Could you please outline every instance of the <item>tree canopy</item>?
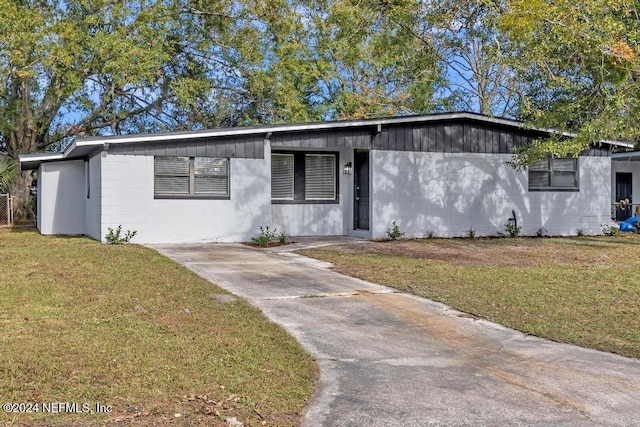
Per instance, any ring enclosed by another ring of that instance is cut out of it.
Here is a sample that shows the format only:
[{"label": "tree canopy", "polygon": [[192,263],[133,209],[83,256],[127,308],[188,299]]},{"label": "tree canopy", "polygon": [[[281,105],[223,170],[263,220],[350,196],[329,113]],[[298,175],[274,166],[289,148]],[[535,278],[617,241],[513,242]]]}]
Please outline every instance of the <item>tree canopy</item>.
[{"label": "tree canopy", "polygon": [[576,136],[572,138],[555,137],[548,141],[539,141],[524,152],[523,162],[531,161],[542,155],[551,154],[562,156],[570,154],[575,155],[590,144],[605,140],[619,140],[638,141],[640,134],[640,28],[639,3],[634,0],[507,0],[501,5],[500,28],[510,40],[510,64],[516,70],[525,90],[520,107],[520,117],[539,127],[556,129]]},{"label": "tree canopy", "polygon": [[0,150],[15,158],[18,154],[60,148],[76,135],[143,132],[266,123],[394,115],[460,109],[527,120],[531,125],[575,133],[570,143],[560,138],[535,145],[527,162],[536,155],[577,153],[588,144],[602,139],[638,139],[638,85],[640,81],[638,5],[636,0],[435,0],[427,2],[419,0],[65,0],[0,0]]}]

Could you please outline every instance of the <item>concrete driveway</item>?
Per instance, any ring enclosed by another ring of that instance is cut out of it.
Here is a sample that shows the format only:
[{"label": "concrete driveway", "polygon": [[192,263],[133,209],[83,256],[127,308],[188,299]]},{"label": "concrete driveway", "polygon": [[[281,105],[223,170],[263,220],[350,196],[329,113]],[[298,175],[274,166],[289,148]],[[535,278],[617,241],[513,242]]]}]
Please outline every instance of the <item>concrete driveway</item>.
[{"label": "concrete driveway", "polygon": [[477,320],[437,303],[332,272],[326,264],[289,253],[258,250],[235,244],[204,244],[200,245],[159,245],[151,246],[161,253],[183,264],[201,276],[237,295],[244,297],[296,337],[316,359],[321,373],[317,390],[304,414],[304,426],[368,426],[487,425],[640,425],[640,361],[527,336],[484,320]]}]

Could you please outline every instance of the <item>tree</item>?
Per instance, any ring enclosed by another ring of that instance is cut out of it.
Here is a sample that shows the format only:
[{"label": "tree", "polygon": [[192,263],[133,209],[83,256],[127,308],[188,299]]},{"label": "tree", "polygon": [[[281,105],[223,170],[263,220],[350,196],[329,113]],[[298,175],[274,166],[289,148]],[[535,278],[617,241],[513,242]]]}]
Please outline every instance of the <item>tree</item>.
[{"label": "tree", "polygon": [[243,73],[249,81],[245,88],[251,95],[251,113],[247,116],[262,123],[357,118],[426,112],[435,108],[433,93],[440,78],[432,45],[426,45],[412,35],[422,23],[416,15],[407,12],[415,8],[416,1],[367,2],[352,0],[305,0],[273,1],[257,1],[252,9],[261,23],[261,35],[267,55],[264,68]]},{"label": "tree", "polygon": [[[0,0],[0,145],[13,160],[19,155],[64,146],[72,136],[102,133],[125,133],[201,127],[233,122],[237,102],[242,102],[236,64],[239,58],[233,53],[251,27],[238,24],[242,19],[232,2],[209,2],[207,16],[198,13],[198,2],[186,0],[90,0]],[[14,189],[19,201],[25,198],[32,178],[24,173]]]},{"label": "tree", "polygon": [[420,4],[424,10],[423,14],[431,24],[425,28],[430,32],[418,36],[423,39],[433,40],[440,60],[440,65],[446,72],[446,81],[440,91],[451,109],[472,111],[491,116],[510,117],[517,117],[521,88],[512,68],[503,56],[509,41],[497,26],[501,10],[488,0],[434,0]]},{"label": "tree", "polygon": [[574,138],[564,138],[559,134],[547,141],[538,141],[521,155],[519,164],[525,164],[548,154],[560,156],[575,155],[592,143],[603,140],[625,140],[638,141],[640,134],[640,29],[639,3],[635,0],[505,0],[499,26],[511,40],[511,64],[527,87],[521,110],[521,115],[536,127],[553,128],[573,134]]}]

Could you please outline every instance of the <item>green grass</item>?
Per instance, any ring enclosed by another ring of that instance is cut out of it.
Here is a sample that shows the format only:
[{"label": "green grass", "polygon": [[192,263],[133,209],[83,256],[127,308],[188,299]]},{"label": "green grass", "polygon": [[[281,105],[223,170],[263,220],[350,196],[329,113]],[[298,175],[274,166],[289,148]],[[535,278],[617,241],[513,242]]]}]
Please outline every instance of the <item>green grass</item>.
[{"label": "green grass", "polygon": [[109,246],[84,238],[43,237],[32,231],[0,232],[0,331],[0,402],[70,402],[109,405],[114,409],[110,414],[0,414],[0,425],[98,425],[119,421],[139,425],[224,425],[225,416],[234,416],[246,425],[298,425],[302,409],[313,390],[318,367],[292,337],[243,300],[229,297],[226,292],[149,249],[137,245]]},{"label": "green grass", "polygon": [[494,321],[529,334],[638,358],[640,353],[640,237],[635,235],[621,238],[587,237],[556,239],[489,239],[485,240],[435,239],[331,247],[300,251],[305,255],[334,263],[336,270],[366,280],[389,286],[444,303],[464,312]]}]

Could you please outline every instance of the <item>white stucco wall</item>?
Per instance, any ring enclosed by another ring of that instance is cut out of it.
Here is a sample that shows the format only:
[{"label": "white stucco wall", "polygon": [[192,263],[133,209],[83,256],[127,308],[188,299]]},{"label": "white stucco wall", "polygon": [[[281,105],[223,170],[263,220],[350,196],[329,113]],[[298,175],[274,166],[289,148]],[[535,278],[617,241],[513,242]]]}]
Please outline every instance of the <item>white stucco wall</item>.
[{"label": "white stucco wall", "polygon": [[[291,236],[346,235],[348,230],[352,225],[353,175],[342,175],[343,165],[349,162],[353,162],[353,150],[340,150],[337,167],[339,171],[339,192],[338,203],[326,204],[271,204],[272,224],[265,224],[276,228],[279,232],[284,231]],[[268,163],[269,177],[270,175],[270,165],[271,151],[267,148],[265,156]],[[337,150],[326,150],[332,152]]]},{"label": "white stucco wall", "polygon": [[106,155],[101,160],[101,213],[102,221],[100,235],[103,240],[109,226],[114,229],[121,224],[123,230],[138,230],[133,243],[209,242],[218,241],[246,241],[259,233],[259,226],[270,224],[270,170],[265,159],[230,159],[230,200],[164,199],[154,199],[154,156]]},{"label": "white stucco wall", "polygon": [[40,167],[38,184],[39,188],[38,201],[38,226],[41,234],[63,234],[76,235],[85,233],[85,198],[84,161],[79,160],[61,162],[43,163]]},{"label": "white stucco wall", "polygon": [[[85,234],[97,240],[101,240],[102,236],[101,231],[101,158],[103,153],[99,153],[88,160],[88,181],[85,177]],[[89,197],[86,197],[88,190]],[[86,185],[90,186],[87,190]]]},{"label": "white stucco wall", "polygon": [[373,151],[371,155],[372,175],[372,233],[374,238],[385,237],[387,229],[395,219],[407,237],[421,237],[430,231],[441,237],[465,236],[470,228],[475,229],[477,236],[494,235],[499,231],[504,231],[504,225],[514,209],[524,235],[533,235],[543,226],[549,235],[572,235],[579,229],[588,234],[601,234],[601,225],[609,220],[609,204],[611,188],[610,165],[611,159],[607,157],[581,157],[579,161],[580,192],[529,192],[527,172],[517,172],[504,163],[512,157],[508,155],[464,153],[430,153]]}]

